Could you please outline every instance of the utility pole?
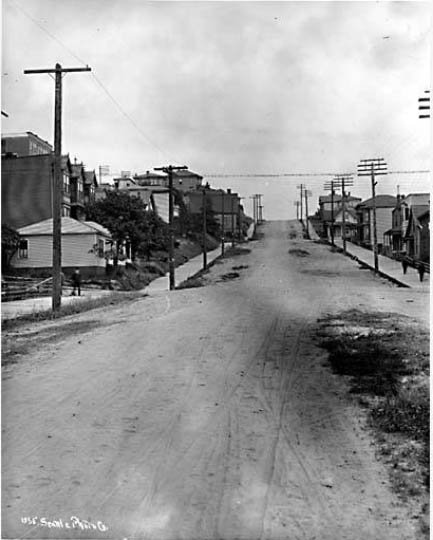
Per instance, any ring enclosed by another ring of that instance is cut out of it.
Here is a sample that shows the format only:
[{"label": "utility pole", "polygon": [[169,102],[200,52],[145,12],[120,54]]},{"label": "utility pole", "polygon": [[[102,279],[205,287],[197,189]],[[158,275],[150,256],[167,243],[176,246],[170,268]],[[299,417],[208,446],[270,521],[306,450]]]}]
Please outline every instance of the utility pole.
[{"label": "utility pole", "polygon": [[324,188],[326,190],[330,190],[331,192],[331,245],[335,248],[334,227],[334,198],[335,188],[338,183],[337,180],[332,180],[330,181],[325,183]]},{"label": "utility pole", "polygon": [[[422,97],[418,99],[419,105],[418,109],[420,110],[418,111],[430,111],[430,97],[429,95],[426,97]],[[421,113],[423,114],[419,114],[419,118],[422,119],[429,119],[430,117],[430,113]],[[430,94],[430,90],[427,90],[423,93],[427,94]]]},{"label": "utility pole", "polygon": [[234,197],[232,193],[230,193],[231,207],[231,228],[232,242],[232,246],[233,248],[235,244],[234,225],[234,208],[233,201]]},{"label": "utility pole", "polygon": [[159,171],[163,171],[168,175],[169,185],[169,290],[175,290],[175,275],[174,252],[174,204],[173,181],[173,171],[178,170],[183,170],[187,169],[187,166],[177,166],[167,165],[169,166],[157,167],[153,169]]},{"label": "utility pole", "polygon": [[238,234],[239,244],[242,240],[242,230],[241,211],[241,200],[245,199],[245,197],[238,197]]},{"label": "utility pole", "polygon": [[308,211],[308,197],[312,195],[311,191],[304,189],[305,204],[306,224],[306,234],[308,239],[310,238],[309,234],[309,230]]},{"label": "utility pole", "polygon": [[61,147],[62,131],[61,127],[62,105],[62,76],[64,73],[81,72],[87,72],[92,70],[88,66],[84,68],[62,68],[58,62],[53,69],[38,69],[24,70],[24,74],[55,74],[55,104],[54,127],[54,168],[53,191],[53,243],[52,266],[52,279],[53,283],[52,294],[52,311],[57,313],[60,308],[62,287],[61,282],[61,228],[62,206],[62,188],[63,186],[61,164]]},{"label": "utility pole", "polygon": [[225,240],[225,210],[224,203],[225,193],[223,189],[222,188],[221,195],[221,203],[222,219],[221,240],[221,256],[224,257],[225,252],[225,248],[224,244]]},{"label": "utility pole", "polygon": [[305,187],[304,184],[301,184],[296,187],[300,190],[300,220],[302,224],[303,216],[303,191]]},{"label": "utility pole", "polygon": [[333,187],[340,187],[342,195],[341,196],[342,222],[342,233],[343,251],[345,255],[347,246],[346,241],[346,202],[345,187],[353,185],[353,179],[352,175],[337,174],[333,182]]},{"label": "utility pole", "polygon": [[206,208],[206,189],[207,188],[203,187],[202,195],[203,215],[203,270],[206,270],[207,266],[207,247],[206,243],[207,233],[207,226],[206,221],[207,217]]},{"label": "utility pole", "polygon": [[378,158],[374,159],[363,159],[358,166],[358,176],[371,176],[371,182],[373,205],[373,240],[374,262],[374,270],[377,275],[379,271],[378,250],[377,239],[376,205],[376,200],[375,187],[377,183],[375,180],[375,176],[383,175],[387,175],[387,165],[383,158]]}]

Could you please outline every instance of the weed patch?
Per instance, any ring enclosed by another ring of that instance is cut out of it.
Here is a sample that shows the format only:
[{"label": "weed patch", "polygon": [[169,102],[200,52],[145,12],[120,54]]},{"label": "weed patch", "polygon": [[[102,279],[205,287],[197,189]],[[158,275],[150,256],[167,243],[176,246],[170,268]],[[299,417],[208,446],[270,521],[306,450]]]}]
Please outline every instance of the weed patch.
[{"label": "weed patch", "polygon": [[406,501],[417,498],[421,507],[425,500],[429,482],[429,333],[412,320],[395,313],[365,313],[358,310],[350,310],[333,317],[321,318],[318,333],[322,347],[328,351],[329,363],[334,373],[348,378],[349,392],[358,396],[360,405],[365,409],[376,440],[378,453],[388,465],[392,485],[401,498]]},{"label": "weed patch", "polygon": [[288,252],[289,254],[294,255],[298,257],[306,257],[310,255],[311,254],[307,251],[299,248],[293,248],[295,249],[290,249]]}]

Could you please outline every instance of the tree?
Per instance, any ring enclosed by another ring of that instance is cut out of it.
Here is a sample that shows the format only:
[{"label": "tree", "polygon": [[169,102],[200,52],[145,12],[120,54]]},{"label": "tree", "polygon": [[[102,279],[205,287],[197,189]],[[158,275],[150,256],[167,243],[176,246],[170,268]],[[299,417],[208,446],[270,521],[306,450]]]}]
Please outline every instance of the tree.
[{"label": "tree", "polygon": [[91,203],[86,207],[87,219],[92,220],[106,227],[110,232],[117,245],[117,256],[119,246],[128,241],[131,247],[131,256],[134,258],[136,254],[143,251],[143,244],[153,247],[146,247],[144,251],[163,245],[165,223],[151,211],[146,210],[146,205],[139,197],[131,196],[129,194],[116,191],[107,191],[105,198]]},{"label": "tree", "polygon": [[19,233],[9,225],[5,223],[1,225],[1,233],[2,265],[3,269],[8,270],[13,256],[19,249],[20,237]]}]

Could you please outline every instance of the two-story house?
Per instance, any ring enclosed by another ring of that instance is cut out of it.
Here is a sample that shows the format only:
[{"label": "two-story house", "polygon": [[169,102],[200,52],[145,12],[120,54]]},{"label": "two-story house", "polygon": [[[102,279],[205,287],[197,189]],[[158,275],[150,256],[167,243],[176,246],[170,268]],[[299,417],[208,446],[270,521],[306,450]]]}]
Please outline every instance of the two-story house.
[{"label": "two-story house", "polygon": [[413,209],[415,213],[415,220],[418,214],[429,208],[430,200],[430,193],[414,193],[406,196],[397,195],[397,203],[392,212],[392,228],[387,232],[387,236],[390,237],[390,245],[393,256],[398,258],[408,252],[406,235],[412,210]]},{"label": "two-story house", "polygon": [[[225,236],[237,235],[242,220],[243,208],[240,203],[239,197],[237,193],[232,193],[230,189],[226,191],[221,189],[217,190],[209,188],[204,188],[206,200],[210,206],[220,226],[224,232]],[[185,200],[188,211],[192,214],[197,214],[203,212],[203,189],[188,192],[185,196]]]},{"label": "two-story house", "polygon": [[85,180],[84,167],[82,163],[78,163],[76,161],[71,165],[70,186],[70,204],[71,208],[70,217],[77,220],[85,220],[85,212],[84,189]]},{"label": "two-story house", "polygon": [[[332,235],[331,230],[331,226],[334,225],[334,236],[338,236],[341,235],[342,223],[342,196],[334,193],[334,195],[319,196],[319,209],[317,214],[321,224],[319,232],[320,235],[329,239]],[[346,222],[349,224],[354,220],[354,208],[361,202],[361,198],[352,196],[350,193],[346,193],[345,199],[344,201],[346,210],[345,214]],[[353,227],[348,225],[346,232],[351,237],[355,235],[352,232]],[[337,218],[338,217],[339,222],[337,225]]]},{"label": "two-story house", "polygon": [[370,198],[357,205],[356,209],[357,215],[357,230],[356,241],[365,247],[372,248],[374,241],[374,232],[373,225],[374,205],[376,208],[376,229],[377,243],[379,252],[383,252],[384,240],[384,235],[392,225],[392,212],[397,202],[397,197],[390,195],[378,195],[374,198]]}]

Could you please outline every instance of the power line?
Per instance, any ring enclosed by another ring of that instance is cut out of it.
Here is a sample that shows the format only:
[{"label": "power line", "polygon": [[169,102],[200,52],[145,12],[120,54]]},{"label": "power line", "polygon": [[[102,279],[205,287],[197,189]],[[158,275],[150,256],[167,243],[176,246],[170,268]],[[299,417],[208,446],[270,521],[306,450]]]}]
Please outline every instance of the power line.
[{"label": "power line", "polygon": [[[95,81],[121,113],[131,124],[144,139],[159,152],[164,156],[167,157],[166,152],[157,145],[150,139],[147,136],[143,131],[128,114],[108,90],[102,82],[96,75],[94,71],[90,72]],[[52,39],[76,59],[85,66],[88,65],[63,42],[43,26],[26,11],[22,7],[16,0],[8,0],[9,3],[17,8],[42,31],[48,35]]]},{"label": "power line", "polygon": [[[247,178],[274,178],[297,177],[323,177],[330,176],[334,177],[342,173],[330,172],[316,173],[300,172],[298,173],[250,173],[252,174],[244,173],[223,174],[217,173],[204,173],[203,176],[209,178],[240,178],[238,179]],[[411,170],[389,171],[388,174],[427,174],[432,171],[425,169],[427,170]],[[344,176],[356,175],[355,171],[350,173],[345,173]]]}]

